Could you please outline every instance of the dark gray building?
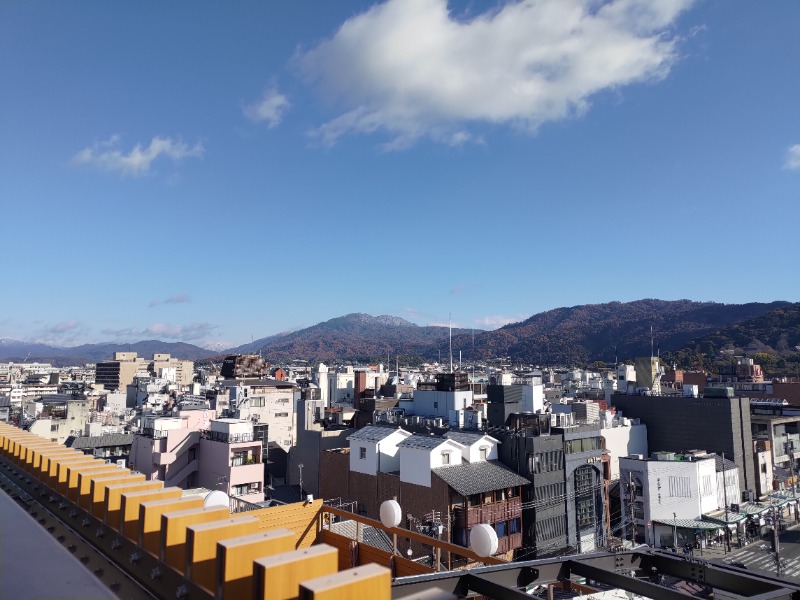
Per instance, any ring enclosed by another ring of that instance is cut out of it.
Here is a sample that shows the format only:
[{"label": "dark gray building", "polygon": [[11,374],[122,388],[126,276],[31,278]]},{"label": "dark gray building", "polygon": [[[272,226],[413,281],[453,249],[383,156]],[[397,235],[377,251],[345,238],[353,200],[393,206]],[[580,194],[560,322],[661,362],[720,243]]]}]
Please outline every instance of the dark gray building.
[{"label": "dark gray building", "polygon": [[756,490],[756,477],[754,472],[753,451],[749,398],[733,397],[731,388],[706,388],[702,398],[675,396],[646,396],[614,394],[610,402],[627,417],[641,419],[647,426],[649,447],[653,451],[666,451],[683,452],[700,449],[719,454],[723,453],[737,465],[744,493],[748,490]]},{"label": "dark gray building", "polygon": [[521,475],[532,481],[532,485],[523,487],[522,506],[523,539],[520,559],[530,559],[562,553],[568,548],[567,539],[566,507],[564,503],[565,487],[563,463],[563,435],[551,434],[550,416],[535,414],[513,414],[508,421],[508,427],[490,427],[487,433],[501,442],[499,449],[501,462]]},{"label": "dark gray building", "polygon": [[487,386],[487,398],[488,402],[487,419],[489,427],[504,427],[508,418],[513,414],[523,412],[523,386],[513,385],[496,385],[492,384]]}]

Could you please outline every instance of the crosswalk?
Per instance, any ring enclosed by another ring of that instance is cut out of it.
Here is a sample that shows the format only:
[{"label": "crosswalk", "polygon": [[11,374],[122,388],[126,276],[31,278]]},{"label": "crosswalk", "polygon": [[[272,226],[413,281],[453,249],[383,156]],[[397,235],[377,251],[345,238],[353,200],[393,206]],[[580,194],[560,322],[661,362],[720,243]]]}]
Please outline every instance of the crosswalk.
[{"label": "crosswalk", "polygon": [[[763,547],[758,546],[754,549],[743,549],[730,556],[725,562],[730,563],[742,563],[746,566],[748,570],[757,570],[773,576],[776,576],[776,563],[774,554],[770,552],[768,546]],[[792,559],[781,559],[781,576],[800,580],[800,559],[794,558]]]}]

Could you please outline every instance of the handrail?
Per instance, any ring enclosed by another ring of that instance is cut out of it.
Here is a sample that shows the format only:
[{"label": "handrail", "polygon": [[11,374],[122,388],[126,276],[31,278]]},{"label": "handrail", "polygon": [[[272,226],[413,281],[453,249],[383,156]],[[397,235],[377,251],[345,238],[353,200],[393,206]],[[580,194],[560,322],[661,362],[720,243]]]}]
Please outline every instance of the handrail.
[{"label": "handrail", "polygon": [[507,561],[492,557],[480,557],[469,548],[453,544],[422,534],[406,529],[396,527],[394,528],[387,528],[379,521],[326,505],[322,505],[321,511],[352,520],[384,531],[390,534],[396,535],[438,548],[442,551],[448,552],[483,563],[486,565],[495,565],[508,564]]}]

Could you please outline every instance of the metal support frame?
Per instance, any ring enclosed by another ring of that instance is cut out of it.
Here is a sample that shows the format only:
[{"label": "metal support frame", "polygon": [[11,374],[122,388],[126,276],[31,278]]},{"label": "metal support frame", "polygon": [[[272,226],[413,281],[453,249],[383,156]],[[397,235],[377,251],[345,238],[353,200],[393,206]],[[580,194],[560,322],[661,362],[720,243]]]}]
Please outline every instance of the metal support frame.
[{"label": "metal support frame", "polygon": [[753,573],[721,563],[714,563],[696,559],[687,559],[668,553],[649,549],[616,553],[603,553],[546,559],[475,568],[468,570],[398,578],[393,582],[392,596],[398,599],[436,587],[459,596],[475,593],[502,600],[528,597],[523,588],[532,584],[544,585],[580,577],[636,593],[657,600],[678,600],[687,598],[685,594],[651,581],[652,575],[668,575],[707,586],[726,598],[747,598],[753,600],[787,599],[800,597],[800,585],[777,578]]}]

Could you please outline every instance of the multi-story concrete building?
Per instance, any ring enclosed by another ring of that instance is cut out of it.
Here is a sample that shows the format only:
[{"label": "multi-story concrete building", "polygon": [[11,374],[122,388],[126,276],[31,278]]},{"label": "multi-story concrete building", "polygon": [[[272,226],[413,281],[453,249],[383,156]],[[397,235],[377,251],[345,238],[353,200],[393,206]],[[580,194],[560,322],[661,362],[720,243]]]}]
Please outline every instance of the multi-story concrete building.
[{"label": "multi-story concrete building", "polygon": [[231,417],[268,425],[268,441],[277,443],[287,451],[295,444],[295,406],[300,397],[299,387],[293,382],[270,379],[246,379],[230,380],[226,379],[220,385],[229,392],[230,404],[228,412]]},{"label": "multi-story concrete building", "polygon": [[133,440],[129,465],[145,475],[148,480],[160,480],[165,482],[165,486],[188,488],[199,486],[214,490],[221,490],[234,497],[253,503],[263,501],[264,491],[263,441],[258,439],[252,422],[248,420],[230,419],[212,419],[208,409],[179,411],[175,417],[155,416],[146,418],[142,433]]},{"label": "multi-story concrete building", "polygon": [[112,361],[102,361],[97,363],[95,378],[96,383],[104,385],[105,389],[112,391],[119,390],[125,390],[127,386],[133,383],[134,378],[138,375],[158,377],[164,369],[168,369],[174,376],[174,382],[180,386],[188,385],[193,381],[194,367],[194,362],[172,358],[169,354],[159,353],[154,354],[151,361],[137,356],[137,352],[115,352]]},{"label": "multi-story concrete building", "polygon": [[[671,452],[656,452],[649,458],[639,455],[620,458],[621,498],[622,512],[625,517],[626,537],[632,537],[635,523],[636,539],[656,547],[682,546],[687,543],[696,544],[696,530],[719,528],[714,526],[702,524],[701,517],[718,509],[716,465],[716,457],[705,455],[700,456],[676,454]],[[687,527],[687,521],[691,521],[691,526]]]},{"label": "multi-story concrete building", "polygon": [[702,448],[712,453],[723,454],[738,465],[739,479],[745,491],[756,489],[751,428],[750,402],[749,398],[735,397],[728,388],[707,388],[701,398],[682,396],[651,396],[616,394],[612,397],[613,406],[623,411],[624,417],[639,418],[647,427],[648,443],[650,450],[666,450],[681,452]]},{"label": "multi-story concrete building", "polygon": [[85,397],[74,397],[70,395],[52,395],[41,398],[36,404],[42,407],[38,416],[29,426],[29,432],[63,445],[68,437],[81,434],[85,427],[91,420],[91,412],[94,407],[92,402]]}]

